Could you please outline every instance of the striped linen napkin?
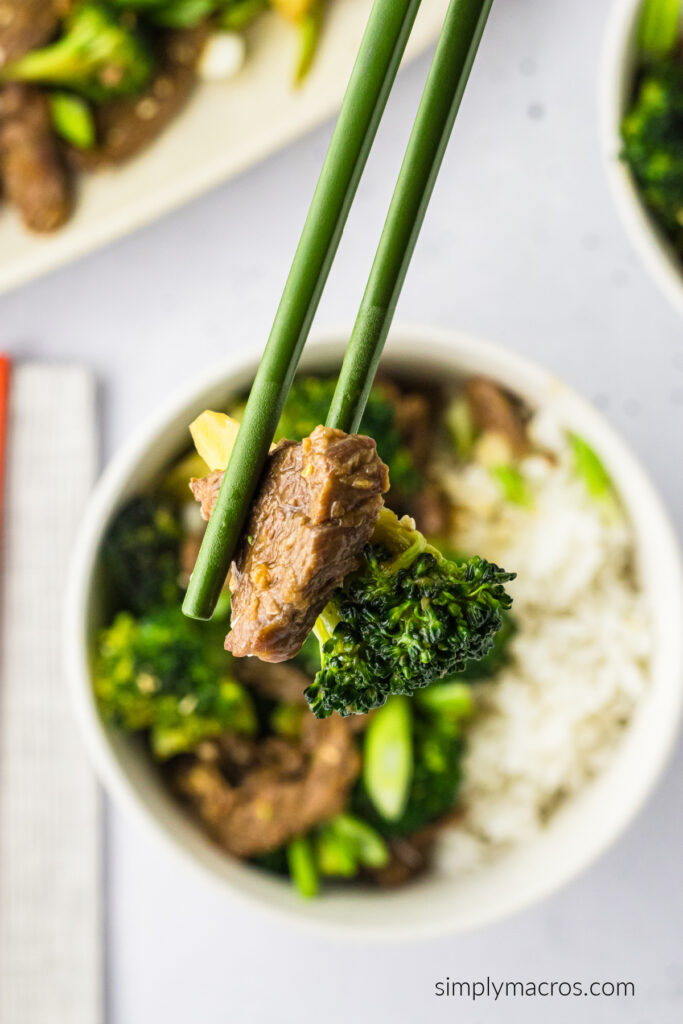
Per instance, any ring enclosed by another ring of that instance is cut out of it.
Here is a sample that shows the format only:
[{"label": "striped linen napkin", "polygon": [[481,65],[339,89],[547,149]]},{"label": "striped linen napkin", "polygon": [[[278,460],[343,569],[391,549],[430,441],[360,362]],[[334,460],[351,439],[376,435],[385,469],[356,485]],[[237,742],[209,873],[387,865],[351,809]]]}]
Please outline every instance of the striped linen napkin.
[{"label": "striped linen napkin", "polygon": [[5,1024],[98,1024],[103,1019],[101,972],[101,831],[99,795],[74,725],[61,659],[61,627],[67,565],[83,510],[95,477],[97,452],[94,381],[89,373],[80,367],[23,364],[14,369],[10,379],[4,493],[3,535],[0,555],[0,1020]]}]

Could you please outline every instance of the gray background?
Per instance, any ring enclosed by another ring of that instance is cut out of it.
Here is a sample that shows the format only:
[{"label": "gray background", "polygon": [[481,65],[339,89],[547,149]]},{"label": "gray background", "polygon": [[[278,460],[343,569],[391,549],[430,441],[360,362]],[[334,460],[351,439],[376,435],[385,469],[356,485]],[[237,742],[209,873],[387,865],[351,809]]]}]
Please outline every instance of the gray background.
[{"label": "gray background", "polygon": [[[265,918],[251,916],[163,853],[154,839],[108,811],[108,875],[109,997],[113,1024],[261,1022],[411,1022],[421,1020],[602,1022],[669,1024],[680,1019],[683,1004],[680,750],[678,760],[635,825],[599,863],[555,898],[502,924],[465,937],[393,948],[354,946],[290,934]],[[644,274],[616,218],[600,165],[596,117],[596,78],[608,0],[498,0],[400,306],[400,319],[457,327],[502,342],[550,367],[599,405],[643,459],[680,525],[683,496],[679,444],[683,411],[683,352],[681,324]],[[106,455],[131,433],[149,410],[185,377],[240,348],[263,345],[331,130],[328,124],[288,150],[182,211],[91,258],[0,300],[0,344],[19,356],[85,360],[100,378]],[[352,322],[427,67],[424,59],[400,75],[318,318],[320,325]],[[433,996],[434,981],[444,977],[499,979],[634,980],[636,999],[513,1001],[470,1005]]]}]

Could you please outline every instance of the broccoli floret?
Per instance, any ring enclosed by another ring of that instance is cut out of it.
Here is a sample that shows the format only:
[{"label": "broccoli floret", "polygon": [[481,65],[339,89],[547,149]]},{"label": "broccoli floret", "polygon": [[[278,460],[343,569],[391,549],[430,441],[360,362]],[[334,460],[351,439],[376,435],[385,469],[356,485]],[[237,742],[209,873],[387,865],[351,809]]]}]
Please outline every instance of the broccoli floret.
[{"label": "broccoli floret", "polygon": [[315,632],[320,643],[322,668],[305,694],[316,717],[325,717],[337,710],[340,714],[365,713],[384,704],[390,694],[410,696],[435,680],[462,670],[469,661],[486,656],[511,600],[503,586],[515,576],[476,556],[463,562],[450,562],[405,520],[384,509],[370,544],[364,550],[360,568],[346,579],[316,621]]},{"label": "broccoli floret", "polygon": [[666,58],[657,62],[647,69],[639,85],[632,108],[622,123],[623,158],[629,165],[643,197],[669,236],[679,247],[683,247],[683,65],[677,58]]},{"label": "broccoli floret", "polygon": [[229,730],[250,734],[257,728],[252,702],[246,692],[230,675],[230,658],[218,645],[220,624],[201,624],[186,618],[179,608],[163,609],[137,621],[129,612],[119,613],[112,624],[100,633],[94,680],[94,688],[103,717],[128,732],[149,731],[152,752],[160,760],[194,749],[200,741]]},{"label": "broccoli floret", "polygon": [[510,643],[517,632],[517,624],[512,615],[507,611],[501,611],[501,626],[495,634],[490,650],[481,659],[467,661],[463,669],[451,678],[464,682],[474,682],[493,677],[508,663],[510,656]]},{"label": "broccoli floret", "polygon": [[[376,442],[379,455],[389,468],[392,489],[406,495],[419,490],[422,480],[422,476],[416,465],[411,452],[406,446],[397,427],[396,407],[384,394],[379,386],[374,386],[371,391],[358,433],[372,437]],[[275,440],[287,439],[297,441],[309,436],[317,425],[326,422],[336,385],[336,378],[303,377],[296,379],[289,393],[278,427]]]},{"label": "broccoli floret", "polygon": [[154,67],[154,61],[147,43],[135,29],[124,24],[105,3],[85,2],[76,6],[64,22],[64,34],[51,45],[30,52],[16,61],[6,64],[0,72],[0,81],[21,81],[47,84],[70,90],[96,102],[101,102],[118,97],[141,92],[151,77]]},{"label": "broccoli floret", "polygon": [[103,548],[103,554],[109,577],[115,586],[117,606],[141,615],[164,606],[176,606],[182,598],[179,584],[181,527],[176,506],[167,500],[148,496],[133,499],[118,515],[110,529]]}]

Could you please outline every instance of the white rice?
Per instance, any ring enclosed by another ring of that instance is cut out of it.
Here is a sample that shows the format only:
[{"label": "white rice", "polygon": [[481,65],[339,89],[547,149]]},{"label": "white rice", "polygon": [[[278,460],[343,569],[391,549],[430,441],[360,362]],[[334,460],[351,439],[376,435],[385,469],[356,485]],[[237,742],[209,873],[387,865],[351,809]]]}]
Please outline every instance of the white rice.
[{"label": "white rice", "polygon": [[531,436],[552,458],[537,454],[526,459],[521,468],[534,499],[529,508],[513,505],[503,499],[499,487],[485,468],[473,463],[455,469],[452,458],[444,457],[438,471],[458,509],[452,542],[460,551],[477,552],[519,575],[509,588],[514,598],[513,611],[519,630],[512,641],[510,662],[492,681],[475,685],[477,715],[468,730],[462,794],[463,818],[446,841],[461,868],[473,866],[493,853],[532,836],[562,802],[580,790],[609,760],[647,682],[651,632],[634,571],[632,531],[619,509],[598,504],[575,474],[567,440],[550,419],[538,417],[530,425]]}]

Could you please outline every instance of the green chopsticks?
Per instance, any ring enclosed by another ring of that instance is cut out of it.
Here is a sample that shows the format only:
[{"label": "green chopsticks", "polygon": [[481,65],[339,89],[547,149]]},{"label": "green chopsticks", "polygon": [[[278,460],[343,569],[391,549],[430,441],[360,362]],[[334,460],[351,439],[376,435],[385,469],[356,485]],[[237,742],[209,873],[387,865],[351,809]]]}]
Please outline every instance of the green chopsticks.
[{"label": "green chopsticks", "polygon": [[368,282],[348,347],[326,424],[352,434],[358,430],[401,291],[492,4],[494,0],[451,0],[423,94]]},{"label": "green chopsticks", "polygon": [[[357,59],[272,330],[253,385],[222,486],[204,538],[183,605],[184,614],[197,619],[210,619],[234,557],[254,494],[361,176],[419,6],[419,0],[375,0]],[[348,431],[357,429],[480,39],[493,0],[451,0],[373,267],[327,422]]]},{"label": "green chopsticks", "polygon": [[250,394],[219,497],[209,523],[183,605],[185,614],[196,619],[210,619],[228,572],[288,392],[338,245],[352,202],[414,22],[421,0],[375,0],[334,132],[279,307],[274,324]]}]

